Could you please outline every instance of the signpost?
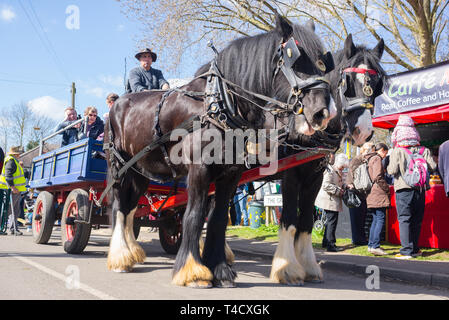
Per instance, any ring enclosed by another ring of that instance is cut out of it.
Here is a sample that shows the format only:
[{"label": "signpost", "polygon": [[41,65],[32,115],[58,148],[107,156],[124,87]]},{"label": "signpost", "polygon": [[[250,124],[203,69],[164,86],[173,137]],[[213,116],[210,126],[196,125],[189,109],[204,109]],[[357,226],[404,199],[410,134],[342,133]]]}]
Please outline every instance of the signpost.
[{"label": "signpost", "polygon": [[269,225],[270,221],[274,222],[274,224],[278,224],[278,220],[277,222],[275,207],[281,207],[282,205],[282,195],[280,194],[275,194],[271,195],[265,195],[264,198],[264,203],[266,215],[265,223],[267,227]]}]

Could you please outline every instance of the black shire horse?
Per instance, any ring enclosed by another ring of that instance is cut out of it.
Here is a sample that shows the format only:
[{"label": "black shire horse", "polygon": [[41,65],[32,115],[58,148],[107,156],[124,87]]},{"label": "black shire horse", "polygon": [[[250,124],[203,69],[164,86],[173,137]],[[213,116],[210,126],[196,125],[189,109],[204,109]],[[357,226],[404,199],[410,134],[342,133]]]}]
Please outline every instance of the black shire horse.
[{"label": "black shire horse", "polygon": [[[359,146],[371,139],[373,132],[371,118],[375,98],[382,93],[385,73],[379,63],[384,50],[384,43],[382,38],[373,50],[353,44],[352,38],[350,34],[345,41],[344,49],[334,54],[336,68],[328,74],[331,85],[331,93],[335,100],[338,112],[338,116],[332,119],[324,133],[318,132],[311,136],[300,136],[298,144],[311,147],[318,145],[324,141],[329,145],[338,148],[343,137],[342,129],[346,128],[345,137],[352,140],[355,145]],[[324,168],[319,159],[283,172],[282,182],[283,207],[279,237],[279,243],[273,259],[270,277],[272,281],[281,283],[302,285],[304,281],[322,281],[323,277],[321,269],[316,260],[312,245],[311,234],[313,226],[314,202],[320,189],[323,177]]]},{"label": "black shire horse", "polygon": [[[190,93],[205,92],[207,77],[197,77],[185,86],[171,92],[147,92],[127,94],[118,99],[111,110],[105,134],[105,144],[113,148],[107,151],[108,177],[115,182],[111,192],[112,212],[115,222],[108,255],[108,269],[118,272],[129,272],[135,264],[145,261],[145,254],[133,235],[133,219],[139,198],[146,192],[151,176],[160,181],[187,176],[188,201],[182,223],[183,239],[175,261],[172,282],[177,285],[203,288],[213,286],[234,286],[235,273],[225,261],[225,231],[227,223],[227,207],[245,166],[240,164],[205,163],[201,158],[199,163],[192,161],[194,150],[203,150],[206,145],[204,141],[194,144],[196,134],[202,135],[208,128],[220,127],[220,119],[216,121],[204,116],[210,107],[205,98]],[[233,83],[232,87],[238,94],[231,95],[237,112],[249,128],[258,129],[264,124],[264,112],[260,107],[266,103],[260,94],[284,102],[290,101],[292,90],[291,79],[304,90],[295,92],[302,102],[302,107],[285,111],[293,116],[294,128],[304,127],[308,130],[325,130],[332,114],[329,108],[331,98],[329,85],[321,79],[325,76],[323,61],[328,61],[320,41],[314,32],[306,26],[293,25],[277,14],[275,30],[257,36],[238,39],[232,42],[216,56],[216,64],[224,79]],[[168,134],[196,116],[201,116],[201,128],[192,132],[177,140],[165,142],[165,151],[160,147],[148,152],[120,177],[116,173],[123,167],[114,151],[127,161],[153,143],[161,134]],[[209,216],[207,233],[202,258],[199,251],[199,240],[207,211],[209,185],[215,181],[215,208]],[[276,72],[281,64],[276,53],[285,49],[287,41],[290,46],[286,51],[285,61],[294,56],[296,60],[286,66],[290,79],[282,72]],[[189,160],[178,163],[165,159],[164,154],[173,154],[172,150],[179,150],[175,154]],[[209,70],[203,66],[197,74]],[[158,133],[154,128],[158,122]],[[225,132],[218,130],[223,137]]]}]

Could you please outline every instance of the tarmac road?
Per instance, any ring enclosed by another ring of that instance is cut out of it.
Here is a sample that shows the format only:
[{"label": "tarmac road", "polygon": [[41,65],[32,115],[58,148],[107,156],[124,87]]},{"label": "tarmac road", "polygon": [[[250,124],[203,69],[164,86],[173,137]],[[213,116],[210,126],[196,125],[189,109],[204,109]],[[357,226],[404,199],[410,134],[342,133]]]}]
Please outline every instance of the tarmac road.
[{"label": "tarmac road", "polygon": [[364,276],[332,270],[324,270],[325,282],[316,284],[308,283],[301,287],[272,284],[268,278],[272,261],[266,257],[257,257],[237,253],[235,267],[238,275],[237,288],[227,289],[216,288],[200,290],[175,286],[171,284],[171,273],[174,260],[174,256],[166,254],[160,245],[157,233],[150,233],[147,228],[142,228],[139,240],[148,255],[144,265],[137,265],[132,273],[114,273],[107,270],[106,261],[110,229],[93,230],[89,244],[82,255],[69,255],[64,252],[60,242],[59,231],[54,231],[48,245],[38,245],[34,243],[31,234],[25,232],[23,236],[0,236],[0,300],[27,300],[31,299],[60,300],[108,300],[112,299],[127,300],[240,300],[332,300],[336,299],[375,300],[391,300],[400,299],[420,300],[449,299],[449,290],[419,286],[383,280],[378,283],[378,288],[368,289],[367,284],[368,275]]}]

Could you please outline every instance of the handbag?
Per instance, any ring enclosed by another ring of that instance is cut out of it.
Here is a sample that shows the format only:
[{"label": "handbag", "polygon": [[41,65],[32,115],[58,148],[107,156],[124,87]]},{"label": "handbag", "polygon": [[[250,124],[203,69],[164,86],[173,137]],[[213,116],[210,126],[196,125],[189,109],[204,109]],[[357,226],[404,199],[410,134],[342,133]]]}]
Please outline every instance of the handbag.
[{"label": "handbag", "polygon": [[353,189],[346,189],[342,197],[343,201],[348,208],[356,208],[360,206],[361,205],[361,201],[358,196],[355,190]]}]

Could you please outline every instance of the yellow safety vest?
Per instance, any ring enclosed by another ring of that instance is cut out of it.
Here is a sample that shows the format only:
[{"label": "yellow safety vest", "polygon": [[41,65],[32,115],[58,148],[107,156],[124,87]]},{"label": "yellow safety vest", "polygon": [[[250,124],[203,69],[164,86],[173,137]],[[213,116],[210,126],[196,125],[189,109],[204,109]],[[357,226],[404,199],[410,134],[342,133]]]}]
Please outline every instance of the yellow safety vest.
[{"label": "yellow safety vest", "polygon": [[27,191],[26,186],[26,180],[25,178],[23,169],[15,158],[11,156],[7,156],[5,159],[2,171],[0,177],[0,189],[10,189],[10,187],[6,181],[5,175],[5,171],[6,163],[11,160],[15,161],[17,169],[13,175],[13,179],[14,187],[15,187],[21,192],[25,192]]}]

